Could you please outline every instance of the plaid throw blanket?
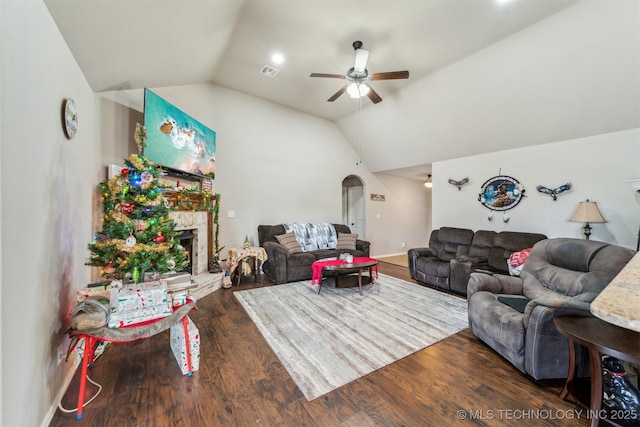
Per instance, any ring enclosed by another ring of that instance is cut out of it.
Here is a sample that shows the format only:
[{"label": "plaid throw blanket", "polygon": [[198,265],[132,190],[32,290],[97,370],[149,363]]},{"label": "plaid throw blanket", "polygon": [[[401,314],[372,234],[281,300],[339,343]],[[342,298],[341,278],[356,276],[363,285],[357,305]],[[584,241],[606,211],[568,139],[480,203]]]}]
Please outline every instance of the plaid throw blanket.
[{"label": "plaid throw blanket", "polygon": [[330,223],[285,223],[284,226],[286,232],[293,232],[297,240],[300,244],[305,252],[322,249],[335,249],[337,244],[337,234],[334,226]]}]

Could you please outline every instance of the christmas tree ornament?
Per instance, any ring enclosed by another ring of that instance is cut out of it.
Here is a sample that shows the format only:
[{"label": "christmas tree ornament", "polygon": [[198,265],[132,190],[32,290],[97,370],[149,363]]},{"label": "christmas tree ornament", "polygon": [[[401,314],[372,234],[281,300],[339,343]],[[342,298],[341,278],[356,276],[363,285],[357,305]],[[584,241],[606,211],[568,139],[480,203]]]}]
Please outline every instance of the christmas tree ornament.
[{"label": "christmas tree ornament", "polygon": [[158,243],[162,243],[164,241],[164,237],[159,231],[158,233],[154,240]]},{"label": "christmas tree ornament", "polygon": [[104,273],[107,274],[113,274],[115,272],[115,268],[113,266],[109,265],[104,268]]},{"label": "christmas tree ornament", "polygon": [[153,176],[151,173],[147,172],[143,172],[141,175],[141,181],[144,183],[149,183],[153,180]]},{"label": "christmas tree ornament", "polygon": [[136,245],[137,241],[137,239],[132,234],[128,236],[125,242],[126,246],[129,247],[133,247]]},{"label": "christmas tree ornament", "polygon": [[146,196],[142,195],[138,196],[138,202],[140,203],[144,203],[148,200]]},{"label": "christmas tree ornament", "polygon": [[173,270],[175,268],[176,264],[175,260],[174,259],[170,259],[168,260],[167,261],[167,265],[170,270]]},{"label": "christmas tree ornament", "polygon": [[131,175],[130,174],[129,181],[131,185],[131,186],[137,189],[139,189],[141,186],[141,178],[140,174],[136,174],[138,173]]},{"label": "christmas tree ornament", "polygon": [[139,268],[135,267],[132,273],[132,279],[134,283],[138,283],[140,279],[140,275],[141,276]]},{"label": "christmas tree ornament", "polygon": [[129,169],[127,168],[123,168],[121,171],[121,175],[123,176],[127,176],[129,173]]}]

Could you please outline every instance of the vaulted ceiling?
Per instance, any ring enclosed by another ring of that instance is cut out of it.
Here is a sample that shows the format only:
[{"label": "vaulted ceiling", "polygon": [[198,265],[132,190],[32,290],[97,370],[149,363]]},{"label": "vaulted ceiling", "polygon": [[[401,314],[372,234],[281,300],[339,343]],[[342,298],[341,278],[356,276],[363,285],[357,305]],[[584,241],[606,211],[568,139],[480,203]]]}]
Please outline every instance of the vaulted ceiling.
[{"label": "vaulted ceiling", "polygon": [[[359,124],[355,119],[358,102],[345,93],[334,102],[327,102],[328,98],[343,86],[346,81],[329,78],[310,78],[311,73],[345,74],[354,64],[353,42],[360,39],[369,53],[367,68],[370,73],[409,70],[410,79],[369,82],[384,101],[374,105],[365,97],[360,104],[363,112],[388,111],[384,104],[393,104],[395,113],[386,122],[401,133],[403,115],[416,108],[413,100],[403,106],[403,98],[417,82],[433,78],[438,72],[575,4],[578,0],[219,0],[132,0],[128,1],[108,0],[45,0],[50,12],[93,90],[97,92],[183,85],[208,82],[261,98],[338,123],[352,142]],[[389,170],[414,166],[420,169],[432,161],[454,155],[465,155],[465,151],[416,159],[413,152],[393,160],[393,165],[377,158],[371,149],[368,160],[374,170]],[[278,71],[274,78],[260,72],[266,65]],[[374,134],[368,136],[372,147],[389,142],[379,141]],[[271,58],[274,53],[283,54],[284,62],[276,65]]]}]

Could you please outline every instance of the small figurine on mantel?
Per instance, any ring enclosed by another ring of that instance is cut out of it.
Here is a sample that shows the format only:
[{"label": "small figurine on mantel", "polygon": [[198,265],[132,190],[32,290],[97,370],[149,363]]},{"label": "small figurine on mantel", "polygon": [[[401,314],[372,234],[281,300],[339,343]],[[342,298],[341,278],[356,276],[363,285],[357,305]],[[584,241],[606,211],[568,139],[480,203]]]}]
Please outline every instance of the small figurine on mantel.
[{"label": "small figurine on mantel", "polygon": [[251,246],[247,235],[245,236],[244,245],[244,249],[249,249],[250,247]]}]

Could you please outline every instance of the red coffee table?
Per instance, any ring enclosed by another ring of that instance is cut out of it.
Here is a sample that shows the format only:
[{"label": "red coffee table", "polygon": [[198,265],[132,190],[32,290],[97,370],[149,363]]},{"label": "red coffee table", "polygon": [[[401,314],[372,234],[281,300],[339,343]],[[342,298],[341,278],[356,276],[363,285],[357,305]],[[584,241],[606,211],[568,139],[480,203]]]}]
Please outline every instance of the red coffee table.
[{"label": "red coffee table", "polygon": [[319,294],[322,286],[323,271],[334,271],[334,279],[337,286],[339,274],[349,274],[358,272],[358,284],[360,296],[364,294],[362,292],[363,276],[363,270],[368,269],[368,280],[365,284],[369,283],[373,284],[378,274],[378,260],[367,257],[356,257],[349,263],[343,260],[337,259],[320,260],[316,261],[312,264],[312,270],[313,274],[311,283],[319,285],[317,293]]}]

